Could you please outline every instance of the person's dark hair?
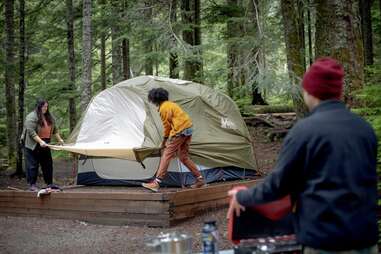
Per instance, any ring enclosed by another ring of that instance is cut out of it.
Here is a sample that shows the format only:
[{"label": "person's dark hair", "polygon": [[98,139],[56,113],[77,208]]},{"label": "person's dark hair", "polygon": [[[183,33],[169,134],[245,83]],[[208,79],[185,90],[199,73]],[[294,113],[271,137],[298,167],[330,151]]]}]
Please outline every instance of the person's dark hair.
[{"label": "person's dark hair", "polygon": [[[39,98],[36,103],[35,111],[36,111],[38,118],[38,125],[42,126],[40,127],[44,126],[43,117],[42,108],[46,102],[47,103],[48,103],[47,100],[40,98]],[[52,125],[53,121],[53,119],[49,111],[49,106],[45,114],[44,115],[46,121],[48,125]]]},{"label": "person's dark hair", "polygon": [[160,105],[160,103],[161,103],[168,100],[169,95],[168,91],[162,88],[153,88],[155,89],[151,89],[148,94],[148,98],[149,102],[150,102],[156,105]]}]

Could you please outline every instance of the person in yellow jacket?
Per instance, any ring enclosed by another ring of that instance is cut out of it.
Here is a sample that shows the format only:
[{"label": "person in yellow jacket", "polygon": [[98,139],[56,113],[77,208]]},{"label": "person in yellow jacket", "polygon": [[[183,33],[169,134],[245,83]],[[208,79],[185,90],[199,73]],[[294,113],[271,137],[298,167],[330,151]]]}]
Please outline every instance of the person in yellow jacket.
[{"label": "person in yellow jacket", "polygon": [[169,95],[168,91],[162,88],[156,88],[149,91],[148,98],[149,102],[150,102],[157,106],[164,128],[164,140],[162,141],[161,148],[164,149],[158,170],[155,179],[149,183],[143,183],[142,186],[155,192],[159,191],[160,184],[167,173],[167,171],[170,161],[178,154],[180,160],[192,173],[196,177],[196,182],[190,188],[199,188],[205,185],[205,182],[202,176],[198,170],[195,164],[189,157],[189,145],[191,141],[192,133],[192,123],[191,119],[187,113],[183,111],[179,105],[173,102],[168,100]]}]

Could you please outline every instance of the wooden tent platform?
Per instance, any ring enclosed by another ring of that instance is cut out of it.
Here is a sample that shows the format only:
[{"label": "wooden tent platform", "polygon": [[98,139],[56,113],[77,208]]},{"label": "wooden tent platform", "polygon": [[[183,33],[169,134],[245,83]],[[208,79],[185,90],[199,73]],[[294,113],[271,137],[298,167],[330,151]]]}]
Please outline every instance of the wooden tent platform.
[{"label": "wooden tent platform", "polygon": [[240,185],[253,186],[261,180],[247,180],[245,181],[239,181],[219,183],[215,183],[201,189],[161,188],[159,193],[153,193],[140,187],[90,187],[66,188],[63,192],[53,193],[38,199],[35,193],[27,191],[9,190],[0,190],[0,215],[21,216],[31,216],[78,220],[85,221],[92,223],[114,225],[143,225],[155,227],[168,227],[173,225],[182,220],[188,219],[208,210],[225,207],[228,205],[227,193],[233,186]]}]

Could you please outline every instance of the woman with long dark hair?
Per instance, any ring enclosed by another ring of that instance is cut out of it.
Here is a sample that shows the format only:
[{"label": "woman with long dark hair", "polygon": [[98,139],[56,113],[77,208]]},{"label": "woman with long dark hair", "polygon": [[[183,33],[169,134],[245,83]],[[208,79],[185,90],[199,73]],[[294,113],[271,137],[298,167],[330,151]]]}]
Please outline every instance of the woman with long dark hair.
[{"label": "woman with long dark hair", "polygon": [[53,184],[53,163],[50,149],[47,145],[51,140],[51,136],[54,135],[60,145],[64,143],[56,127],[54,118],[49,111],[48,105],[49,105],[47,101],[43,99],[38,99],[36,105],[35,110],[28,114],[25,121],[23,135],[25,150],[25,156],[27,177],[27,181],[29,185],[29,190],[34,191],[38,191],[38,187],[36,185],[38,173],[38,169],[40,165],[45,183],[49,186]]}]

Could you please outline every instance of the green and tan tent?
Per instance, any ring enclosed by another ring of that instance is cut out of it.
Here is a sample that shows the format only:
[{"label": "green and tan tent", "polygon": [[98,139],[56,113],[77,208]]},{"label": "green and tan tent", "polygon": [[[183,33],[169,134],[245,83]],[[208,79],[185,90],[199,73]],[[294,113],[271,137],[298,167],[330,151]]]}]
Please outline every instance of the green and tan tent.
[{"label": "green and tan tent", "polygon": [[[225,94],[203,85],[194,82],[150,76],[142,76],[124,81],[101,92],[93,98],[65,146],[61,147],[53,146],[52,148],[65,150],[82,155],[78,164],[78,173],[77,180],[78,184],[93,185],[123,185],[134,184],[151,179],[156,172],[160,159],[159,147],[162,141],[163,129],[159,114],[156,107],[148,102],[147,97],[148,91],[153,88],[161,87],[169,91],[169,99],[177,103],[191,116],[193,124],[193,134],[190,149],[191,158],[197,165],[208,182],[246,177],[251,177],[256,175],[253,152],[249,132],[234,102]],[[169,173],[164,182],[168,185],[176,186],[189,184],[194,180],[187,168],[176,158],[170,163]]]}]

